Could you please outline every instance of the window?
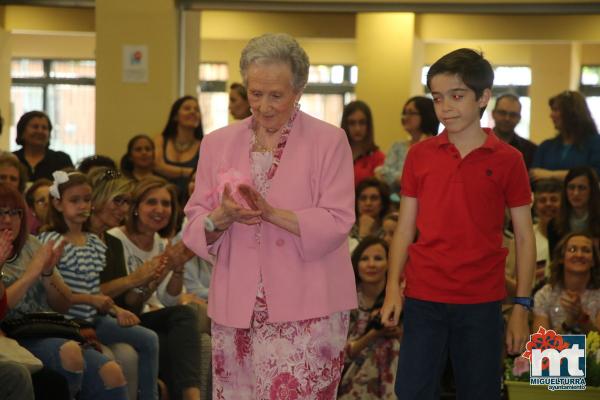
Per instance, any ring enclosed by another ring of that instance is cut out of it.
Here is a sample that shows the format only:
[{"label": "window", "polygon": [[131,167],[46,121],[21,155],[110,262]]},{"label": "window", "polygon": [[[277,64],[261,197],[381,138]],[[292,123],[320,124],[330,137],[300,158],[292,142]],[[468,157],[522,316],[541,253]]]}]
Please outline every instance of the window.
[{"label": "window", "polygon": [[[512,93],[518,96],[521,104],[521,120],[515,129],[518,134],[525,138],[530,138],[530,124],[531,100],[528,93],[529,87],[531,84],[531,68],[524,66],[496,66],[494,69],[494,80],[492,92],[492,97],[481,119],[481,126],[493,128],[494,122],[491,114],[495,104],[496,98],[503,93]],[[425,66],[422,70],[422,75],[421,79],[425,92],[427,92],[426,83],[427,73],[430,66]],[[440,130],[444,129],[440,124]]]},{"label": "window", "polygon": [[201,63],[199,67],[199,76],[200,84],[198,90],[198,95],[202,119],[203,129],[205,134],[209,133],[228,124],[228,105],[229,99],[227,83],[229,76],[227,63]]},{"label": "window", "polygon": [[586,97],[586,101],[597,127],[600,127],[600,66],[596,65],[582,66],[580,85],[580,90]]},{"label": "window", "polygon": [[95,60],[57,60],[13,59],[11,65],[11,101],[13,109],[12,125],[10,129],[10,142],[11,150],[16,150],[20,147],[15,143],[16,133],[16,124],[21,116],[26,112],[34,110],[41,110],[47,113],[53,125],[50,146],[53,150],[63,151],[70,155],[75,163],[95,152]]},{"label": "window", "polygon": [[358,78],[358,69],[356,66],[334,65],[311,65],[309,69],[309,77],[307,86],[300,101],[302,110],[311,115],[337,126],[340,126],[344,105],[355,99],[354,88]]}]

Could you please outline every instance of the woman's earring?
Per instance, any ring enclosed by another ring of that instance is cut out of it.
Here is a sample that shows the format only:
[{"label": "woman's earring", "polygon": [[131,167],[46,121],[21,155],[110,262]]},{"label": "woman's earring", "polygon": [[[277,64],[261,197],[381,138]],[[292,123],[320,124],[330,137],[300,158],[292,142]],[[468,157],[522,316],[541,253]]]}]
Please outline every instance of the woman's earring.
[{"label": "woman's earring", "polygon": [[138,211],[134,211],[133,214],[134,216],[138,216],[139,215]]}]

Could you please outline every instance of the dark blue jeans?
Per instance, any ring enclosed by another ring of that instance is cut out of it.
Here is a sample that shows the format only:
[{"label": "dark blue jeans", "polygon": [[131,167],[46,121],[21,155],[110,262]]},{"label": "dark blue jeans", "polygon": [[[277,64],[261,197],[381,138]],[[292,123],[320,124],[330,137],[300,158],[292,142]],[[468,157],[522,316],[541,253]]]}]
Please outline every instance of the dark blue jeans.
[{"label": "dark blue jeans", "polygon": [[501,366],[504,330],[500,302],[494,302],[474,304],[453,304],[439,303],[407,298],[404,307],[404,332],[401,343],[395,390],[400,400],[440,400],[440,378],[449,355],[454,373],[458,400],[491,400],[500,399],[501,391]]}]

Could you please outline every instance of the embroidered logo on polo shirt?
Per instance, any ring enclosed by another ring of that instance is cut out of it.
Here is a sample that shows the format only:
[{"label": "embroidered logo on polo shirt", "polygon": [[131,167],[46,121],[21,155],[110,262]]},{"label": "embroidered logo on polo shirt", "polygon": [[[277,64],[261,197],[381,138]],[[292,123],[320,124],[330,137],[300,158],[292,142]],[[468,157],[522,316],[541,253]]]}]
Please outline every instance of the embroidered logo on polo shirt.
[{"label": "embroidered logo on polo shirt", "polygon": [[493,175],[493,171],[492,170],[488,168],[487,170],[486,168],[486,174],[487,176],[491,176]]}]

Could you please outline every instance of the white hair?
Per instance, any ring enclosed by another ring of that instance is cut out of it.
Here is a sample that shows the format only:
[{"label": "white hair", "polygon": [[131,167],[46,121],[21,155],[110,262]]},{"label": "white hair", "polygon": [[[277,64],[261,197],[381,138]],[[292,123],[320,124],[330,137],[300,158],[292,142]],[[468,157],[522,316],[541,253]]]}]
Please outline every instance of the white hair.
[{"label": "white hair", "polygon": [[293,37],[287,34],[278,33],[276,34],[267,34],[251,39],[242,51],[240,62],[240,71],[244,81],[244,84],[247,88],[247,73],[248,69],[251,64],[282,62],[290,65],[293,77],[292,85],[296,91],[300,91],[304,89],[308,80],[309,67],[310,63],[307,54]]}]

